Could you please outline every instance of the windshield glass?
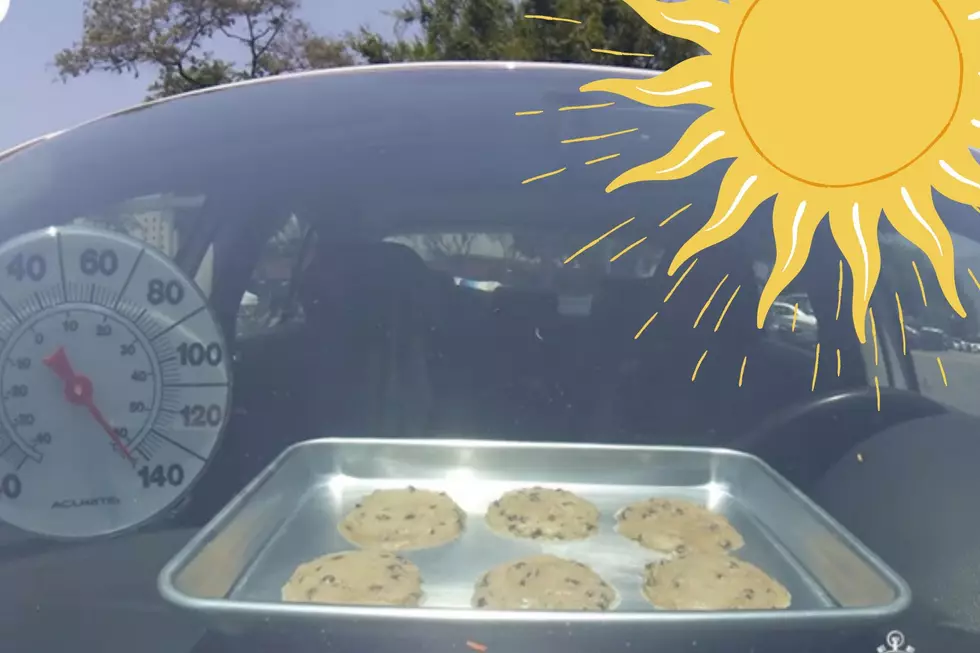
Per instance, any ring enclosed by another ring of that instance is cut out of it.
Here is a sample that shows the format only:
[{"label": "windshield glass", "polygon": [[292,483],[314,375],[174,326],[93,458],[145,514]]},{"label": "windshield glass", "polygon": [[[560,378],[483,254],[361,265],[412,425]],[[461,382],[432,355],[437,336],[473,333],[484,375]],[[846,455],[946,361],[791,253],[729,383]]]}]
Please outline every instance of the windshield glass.
[{"label": "windshield glass", "polygon": [[[3,595],[21,621],[6,627],[31,651],[61,642],[41,616],[56,613],[91,651],[131,650],[130,627],[165,651],[218,651],[224,646],[303,646],[321,638],[351,648],[329,613],[295,613],[322,638],[291,632],[268,605],[398,604],[425,608],[542,607],[521,593],[530,581],[510,565],[545,553],[578,566],[533,558],[535,576],[561,577],[563,606],[598,612],[625,629],[608,640],[570,620],[566,645],[642,645],[643,630],[627,630],[627,615],[749,608],[749,624],[777,608],[793,619],[853,610],[853,621],[827,627],[851,650],[870,650],[906,621],[910,586],[928,602],[969,567],[937,562],[913,543],[963,540],[943,504],[972,495],[946,484],[955,465],[973,464],[968,443],[947,459],[917,438],[974,433],[980,377],[980,327],[976,319],[980,246],[977,210],[936,197],[956,249],[955,283],[967,317],[952,312],[927,256],[880,221],[881,269],[861,343],[851,319],[852,274],[826,220],[816,227],[806,265],[760,316],[757,308],[776,263],[771,199],[764,201],[738,233],[668,271],[676,253],[712,217],[727,161],[683,179],[603,191],[617,174],[667,152],[704,110],[639,108],[629,103],[577,111],[578,87],[607,73],[585,66],[439,65],[301,76],[166,101],[92,123],[21,151],[0,163],[0,342],[3,354],[0,472]],[[518,621],[510,633],[441,616],[436,625],[479,652],[491,637],[530,648],[553,625]],[[920,639],[950,615],[975,614],[972,584],[915,614]],[[706,597],[670,591],[730,576],[719,559],[755,570]],[[405,554],[381,577],[377,561],[325,559],[359,548]],[[944,534],[896,535],[914,503]],[[99,454],[57,454],[76,427]],[[689,554],[717,556],[691,569],[649,567],[666,556],[691,564]],[[811,623],[788,621],[786,647],[797,649]],[[930,486],[928,505],[895,485]],[[391,634],[400,627],[383,613],[365,615]],[[718,647],[738,628],[720,621]],[[253,634],[254,619],[271,623],[273,633]],[[60,488],[35,500],[32,488],[46,484]],[[344,575],[339,600],[328,578]],[[553,117],[514,116],[529,108]]]}]

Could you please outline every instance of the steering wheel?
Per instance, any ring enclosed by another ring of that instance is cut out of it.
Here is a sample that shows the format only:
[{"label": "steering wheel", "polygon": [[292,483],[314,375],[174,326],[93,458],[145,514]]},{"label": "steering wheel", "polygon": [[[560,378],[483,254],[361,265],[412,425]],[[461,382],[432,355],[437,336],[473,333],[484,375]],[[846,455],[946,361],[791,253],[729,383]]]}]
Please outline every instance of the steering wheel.
[{"label": "steering wheel", "polygon": [[950,412],[945,406],[919,393],[895,389],[881,389],[879,411],[874,388],[861,388],[819,396],[812,400],[797,404],[772,415],[755,428],[731,442],[732,448],[756,455],[774,467],[789,480],[805,491],[852,448],[882,430],[899,423]]}]

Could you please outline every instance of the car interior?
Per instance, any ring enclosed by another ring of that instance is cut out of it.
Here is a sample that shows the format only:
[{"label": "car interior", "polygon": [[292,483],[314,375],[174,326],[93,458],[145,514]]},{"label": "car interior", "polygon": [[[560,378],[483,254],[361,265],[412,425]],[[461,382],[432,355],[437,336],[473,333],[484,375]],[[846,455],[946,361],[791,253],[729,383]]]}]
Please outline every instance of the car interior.
[{"label": "car interior", "polygon": [[[471,134],[461,127],[468,101],[452,90],[465,76],[393,82],[383,90],[381,105],[416,102],[409,113],[425,117],[432,99],[445,100],[448,127],[420,117],[418,130],[405,130],[394,117],[375,124],[353,103],[324,103],[323,114],[297,121],[302,131],[278,130],[262,156],[249,160],[255,115],[234,110],[245,106],[283,126],[312,96],[302,80],[277,94],[264,85],[163,104],[65,135],[64,150],[28,150],[0,164],[0,241],[31,230],[81,219],[144,239],[146,227],[121,218],[120,204],[156,197],[166,179],[165,199],[184,202],[171,212],[177,245],[166,253],[202,287],[233,351],[233,411],[216,454],[183,502],[137,533],[73,546],[0,532],[0,585],[17,591],[0,591],[0,639],[16,651],[60,650],[68,631],[82,651],[211,652],[286,650],[288,638],[213,632],[161,601],[155,582],[160,568],[289,445],[320,437],[451,438],[718,447],[753,453],[806,494],[896,570],[912,587],[913,605],[895,625],[922,651],[975,651],[980,640],[980,521],[971,516],[979,487],[980,423],[970,353],[939,353],[948,365],[940,378],[936,352],[917,351],[907,343],[894,297],[900,293],[910,321],[919,305],[915,277],[885,266],[871,304],[878,324],[873,338],[861,345],[847,316],[850,279],[826,222],[818,229],[806,267],[783,294],[790,305],[804,297],[818,326],[819,367],[812,343],[756,327],[756,305],[773,259],[771,201],[763,204],[739,235],[700,254],[694,264],[668,276],[667,263],[705,218],[704,188],[711,188],[715,168],[664,190],[632,189],[587,206],[585,190],[558,203],[549,191],[497,183],[522,157],[541,156],[532,166],[563,165],[552,141],[602,131],[581,115],[565,115],[553,130],[520,126],[503,161],[482,159],[467,169],[450,157],[425,176],[393,152],[420,152],[448,134],[476,152],[494,148],[493,132]],[[488,107],[510,121],[516,94],[530,106],[554,109],[579,96],[567,90],[591,76],[580,73],[546,79],[490,81],[479,90]],[[719,632],[676,644],[676,650],[826,650],[829,642],[814,633],[785,632],[745,645]],[[980,222],[974,209],[937,200],[938,209],[967,252],[980,251]],[[642,147],[666,149],[673,133],[694,114],[666,111]],[[876,651],[887,632],[872,629],[829,644],[833,651]],[[361,98],[363,80],[338,76],[337,93]],[[96,172],[88,158],[101,147],[114,167]],[[345,124],[362,139],[353,144],[322,125]],[[970,258],[957,267],[964,296],[978,291],[965,270]],[[192,116],[212,105],[220,120],[198,126]],[[186,126],[172,130],[150,128],[158,114]],[[362,643],[332,641],[309,650],[350,649]],[[623,163],[649,155],[641,148],[623,147]],[[631,214],[635,221],[578,252]],[[700,200],[694,210],[665,221],[691,197]],[[438,187],[454,168],[460,169],[457,188]],[[612,115],[629,127],[637,117],[625,109]],[[569,170],[570,187],[583,179]],[[391,650],[407,643],[392,637]]]}]

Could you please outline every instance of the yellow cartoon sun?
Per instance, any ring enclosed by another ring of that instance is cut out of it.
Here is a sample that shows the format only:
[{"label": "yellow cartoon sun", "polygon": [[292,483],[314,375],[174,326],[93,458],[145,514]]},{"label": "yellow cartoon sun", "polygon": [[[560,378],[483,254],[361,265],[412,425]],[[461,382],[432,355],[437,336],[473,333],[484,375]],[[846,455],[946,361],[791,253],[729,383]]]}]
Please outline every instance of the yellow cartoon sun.
[{"label": "yellow cartoon sun", "polygon": [[651,0],[624,0],[652,26],[665,33],[695,41],[711,54],[692,58],[649,80],[605,79],[581,87],[582,91],[609,91],[655,107],[700,103],[713,109],[695,121],[666,156],[624,172],[607,187],[607,193],[634,182],[683,178],[718,160],[735,158],[722,183],[713,215],[681,248],[669,267],[670,275],[696,254],[734,235],[760,203],[777,194],[773,215],[776,261],[758,306],[760,328],[773,301],[803,268],[817,224],[828,214],[832,232],[854,276],[852,315],[859,340],[865,342],[865,315],[879,274],[880,256],[877,234],[882,211],[897,231],[924,251],[933,265],[947,301],[959,315],[965,315],[954,281],[953,241],[933,205],[932,188],[954,201],[980,205],[980,166],[968,146],[980,144],[980,0],[688,0],[674,4]]}]

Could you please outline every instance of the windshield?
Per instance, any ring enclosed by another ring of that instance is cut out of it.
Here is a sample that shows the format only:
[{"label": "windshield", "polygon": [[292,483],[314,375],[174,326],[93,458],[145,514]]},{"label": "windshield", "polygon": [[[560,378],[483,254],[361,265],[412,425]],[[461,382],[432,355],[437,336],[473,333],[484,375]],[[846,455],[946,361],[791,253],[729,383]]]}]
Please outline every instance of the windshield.
[{"label": "windshield", "polygon": [[[564,578],[563,606],[618,616],[686,610],[787,610],[788,619],[853,610],[855,628],[835,622],[825,628],[852,650],[872,650],[894,628],[925,639],[941,621],[976,612],[971,586],[940,591],[973,568],[974,554],[941,563],[913,543],[943,551],[964,536],[943,503],[964,498],[952,471],[972,462],[970,443],[949,459],[921,440],[976,434],[980,380],[980,327],[976,319],[980,241],[976,210],[938,198],[957,252],[955,280],[967,317],[952,312],[926,256],[881,221],[882,266],[862,344],[850,319],[851,273],[826,220],[816,228],[806,265],[760,316],[756,310],[776,262],[771,200],[763,201],[740,232],[667,272],[676,254],[713,214],[726,161],[685,179],[603,191],[616,174],[667,152],[703,109],[640,109],[626,102],[596,110],[558,111],[578,102],[577,87],[604,76],[602,69],[574,66],[450,66],[446,64],[295,77],[172,100],[111,117],[27,148],[0,163],[0,344],[4,351],[2,448],[0,552],[11,634],[37,652],[63,645],[42,616],[56,613],[85,651],[133,650],[117,628],[167,652],[310,645],[262,605],[366,603],[357,586],[381,568],[365,557],[341,566],[331,557],[359,549],[409,553],[370,585],[371,605],[512,609],[523,584],[514,561],[547,553],[537,573]],[[695,568],[648,568],[667,554],[687,561],[691,552],[747,563],[756,571],[736,582],[740,598],[653,591],[655,585],[694,587],[719,559]],[[553,626],[527,621],[506,636],[482,621],[456,643],[480,651],[493,636],[519,646]],[[57,454],[72,422],[99,453],[90,459]],[[921,518],[944,534],[896,535],[898,525]],[[332,645],[350,647],[357,633],[314,626]],[[787,621],[785,646],[797,650],[810,623]],[[737,629],[734,620],[696,647],[722,646]],[[608,641],[573,623],[567,644]],[[259,635],[250,630],[250,610],[276,627]],[[321,566],[349,583],[338,600]],[[616,644],[642,646],[643,630],[625,631]],[[350,612],[384,629],[399,628],[370,612]],[[531,108],[557,117],[549,122],[514,114]],[[394,515],[408,524],[393,532],[377,525]],[[44,483],[60,489],[35,500],[29,491]],[[905,612],[921,592],[926,612]],[[620,136],[575,143],[573,139],[616,132]],[[328,616],[297,612],[297,624]],[[451,617],[437,626],[458,633]]]}]

